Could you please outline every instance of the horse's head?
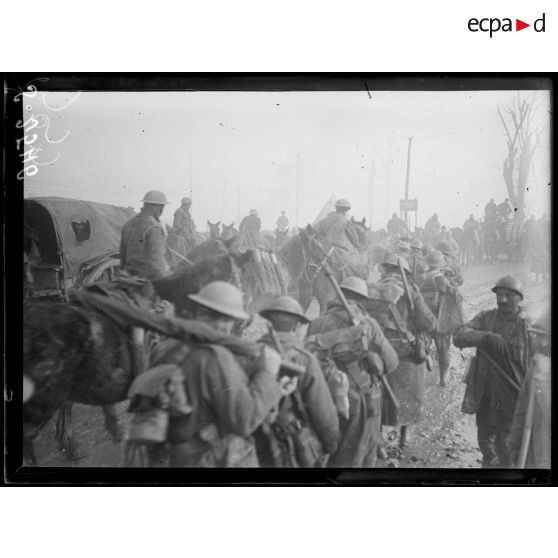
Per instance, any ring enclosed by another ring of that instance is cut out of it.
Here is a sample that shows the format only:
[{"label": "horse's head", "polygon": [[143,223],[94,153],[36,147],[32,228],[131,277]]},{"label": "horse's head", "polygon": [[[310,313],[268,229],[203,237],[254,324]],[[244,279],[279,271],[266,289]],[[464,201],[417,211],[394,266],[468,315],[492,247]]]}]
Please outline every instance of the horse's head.
[{"label": "horse's head", "polygon": [[238,235],[238,231],[234,226],[234,221],[229,225],[227,225],[223,224],[221,237],[224,239],[228,239],[234,236]]},{"label": "horse's head", "polygon": [[208,220],[207,219],[207,224],[209,232],[209,238],[211,239],[215,239],[219,238],[221,221],[215,222],[217,223],[212,223]]}]

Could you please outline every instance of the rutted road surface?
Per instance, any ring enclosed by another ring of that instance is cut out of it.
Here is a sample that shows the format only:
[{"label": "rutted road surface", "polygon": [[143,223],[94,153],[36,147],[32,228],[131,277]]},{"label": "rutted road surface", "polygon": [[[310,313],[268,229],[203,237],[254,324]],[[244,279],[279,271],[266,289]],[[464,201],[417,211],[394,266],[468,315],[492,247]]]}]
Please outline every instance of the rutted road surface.
[{"label": "rutted road surface", "polygon": [[[463,375],[472,351],[452,348],[451,363],[447,388],[440,388],[436,364],[426,376],[426,396],[423,422],[411,428],[412,438],[403,455],[397,456],[395,430],[387,427],[384,432],[389,458],[388,462],[380,462],[380,466],[403,467],[457,468],[479,467],[481,455],[477,447],[474,417],[461,414],[461,404],[464,392]],[[117,467],[122,465],[123,444],[114,444],[104,428],[101,409],[75,404],[73,413],[74,429],[84,455],[83,459],[73,462],[66,460],[65,455],[57,451],[54,437],[55,429],[55,420],[50,421],[35,441],[35,449],[39,465],[45,467],[59,466],[72,467]],[[536,283],[523,265],[500,264],[465,269],[463,290],[466,319],[471,318],[481,310],[493,307],[495,303],[495,296],[490,290],[497,279],[506,274],[515,274],[523,281],[526,293],[525,307],[534,317],[547,308],[550,301],[550,286],[548,282]],[[123,402],[118,407],[125,429],[130,420],[126,411],[127,403]],[[251,333],[256,334],[258,329],[256,324]],[[316,308],[311,308],[311,315]]]}]

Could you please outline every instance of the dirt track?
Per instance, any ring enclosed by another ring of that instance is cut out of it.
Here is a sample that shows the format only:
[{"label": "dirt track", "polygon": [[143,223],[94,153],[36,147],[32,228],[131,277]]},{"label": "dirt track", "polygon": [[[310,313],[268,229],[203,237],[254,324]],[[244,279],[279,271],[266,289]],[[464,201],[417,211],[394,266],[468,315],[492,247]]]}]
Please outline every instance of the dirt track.
[{"label": "dirt track", "polygon": [[[427,372],[426,383],[426,399],[424,421],[412,429],[413,438],[403,456],[397,457],[394,450],[396,442],[391,428],[385,431],[390,459],[382,465],[397,467],[465,468],[480,467],[480,453],[477,448],[474,417],[462,414],[460,409],[464,391],[463,376],[471,350],[460,351],[452,347],[450,376],[447,388],[439,387],[436,367],[432,372]],[[54,421],[50,422],[43,430],[35,442],[36,454],[40,466],[116,467],[122,465],[122,444],[114,444],[104,429],[102,411],[98,408],[74,405],[74,429],[86,457],[76,462],[68,462],[64,455],[57,451],[54,439]],[[466,317],[471,318],[480,310],[492,307],[495,301],[490,289],[498,278],[507,274],[515,274],[522,280],[526,290],[525,308],[534,316],[547,308],[550,300],[550,287],[548,282],[537,284],[522,265],[499,264],[482,267],[474,267],[463,270],[465,281],[462,290],[464,296]],[[126,412],[127,402],[118,406],[125,425],[129,419]],[[258,330],[257,323],[252,329],[252,334]],[[315,308],[311,306],[310,313],[315,313]]]}]

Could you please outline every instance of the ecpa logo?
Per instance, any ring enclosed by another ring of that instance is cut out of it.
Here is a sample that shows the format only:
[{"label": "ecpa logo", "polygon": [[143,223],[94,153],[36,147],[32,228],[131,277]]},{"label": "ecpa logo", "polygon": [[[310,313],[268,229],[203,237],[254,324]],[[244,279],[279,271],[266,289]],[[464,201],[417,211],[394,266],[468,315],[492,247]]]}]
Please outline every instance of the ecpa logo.
[{"label": "ecpa logo", "polygon": [[[484,18],[480,19],[472,18],[468,20],[468,29],[472,32],[488,32],[490,39],[495,32],[513,32],[514,30],[511,18]],[[534,21],[532,27],[535,32],[545,32],[545,12],[542,16]],[[515,32],[520,31],[528,27],[532,25],[519,19],[515,19]]]}]

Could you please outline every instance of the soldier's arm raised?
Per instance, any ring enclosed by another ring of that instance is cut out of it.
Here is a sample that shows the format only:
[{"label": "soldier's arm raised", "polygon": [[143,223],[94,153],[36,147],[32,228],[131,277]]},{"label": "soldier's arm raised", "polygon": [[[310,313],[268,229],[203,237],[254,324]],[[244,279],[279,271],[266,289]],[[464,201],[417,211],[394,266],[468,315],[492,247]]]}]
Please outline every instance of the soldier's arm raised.
[{"label": "soldier's arm raised", "polygon": [[459,327],[453,337],[453,342],[455,346],[459,348],[470,347],[477,347],[482,344],[487,332],[482,329],[484,324],[487,311],[482,311],[471,320],[460,327]]},{"label": "soldier's arm raised", "polygon": [[276,372],[259,367],[250,379],[231,353],[225,349],[218,347],[213,349],[213,355],[208,358],[204,375],[206,382],[206,396],[210,398],[215,412],[218,416],[222,425],[230,432],[243,436],[250,435],[264,420],[278,403],[282,395],[280,385],[277,380]]}]

